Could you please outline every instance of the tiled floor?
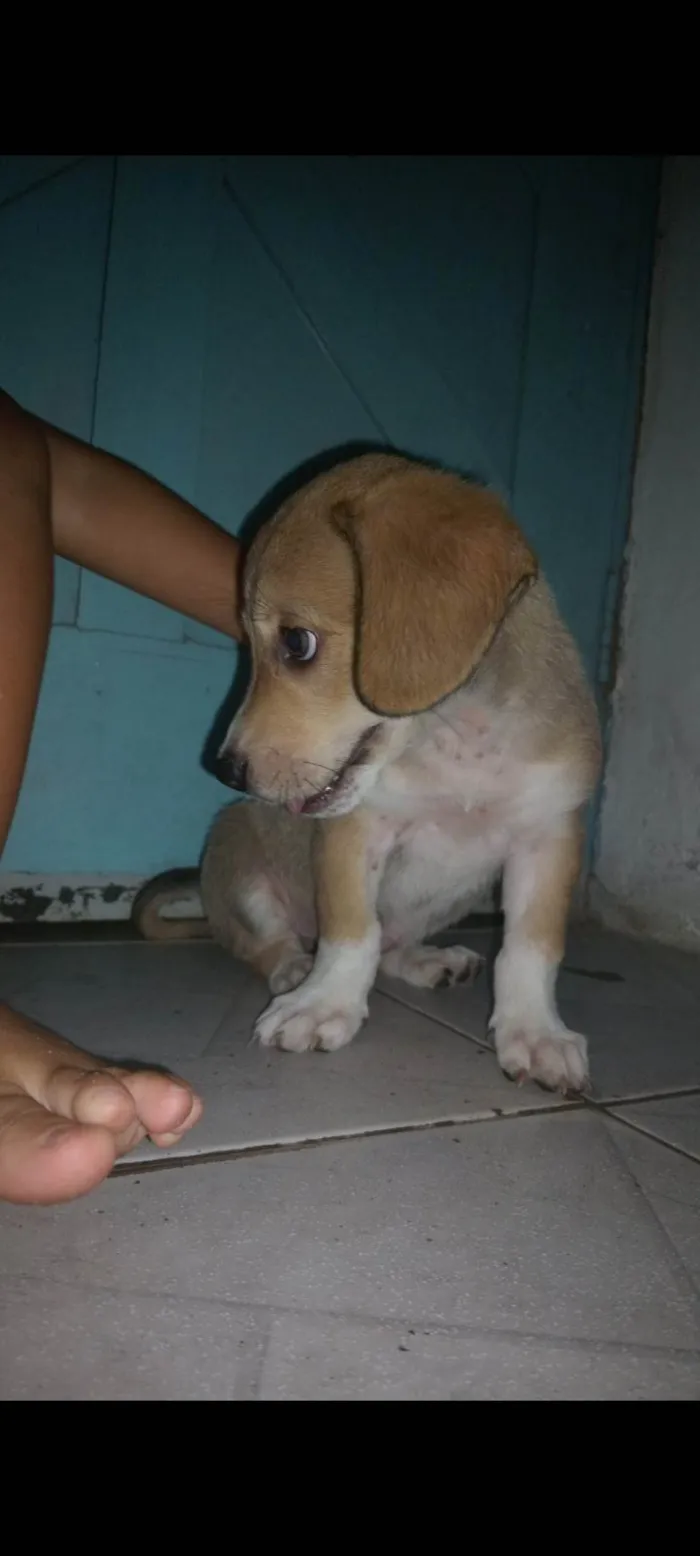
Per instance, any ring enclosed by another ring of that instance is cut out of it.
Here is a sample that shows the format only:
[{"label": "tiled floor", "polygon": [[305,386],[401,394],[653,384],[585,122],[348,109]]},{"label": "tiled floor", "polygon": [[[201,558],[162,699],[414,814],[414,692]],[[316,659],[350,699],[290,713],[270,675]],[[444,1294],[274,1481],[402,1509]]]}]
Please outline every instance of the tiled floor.
[{"label": "tiled floor", "polygon": [[[333,1055],[287,1056],[249,1046],[252,1020],[265,1001],[264,987],[212,945],[150,946],[138,942],[6,945],[0,949],[2,997],[103,1055],[166,1064],[192,1079],[207,1100],[206,1120],[184,1146],[167,1154],[145,1147],[90,1199],[55,1210],[0,1208],[0,1399],[700,1399],[700,959],[589,930],[573,933],[559,988],[568,1023],[589,1035],[596,1092],[592,1102],[573,1105],[504,1080],[487,1043],[488,980],[472,989],[425,994],[385,980],[373,997],[370,1021],[352,1047]],[[485,949],[491,933],[473,932],[469,943]]]}]

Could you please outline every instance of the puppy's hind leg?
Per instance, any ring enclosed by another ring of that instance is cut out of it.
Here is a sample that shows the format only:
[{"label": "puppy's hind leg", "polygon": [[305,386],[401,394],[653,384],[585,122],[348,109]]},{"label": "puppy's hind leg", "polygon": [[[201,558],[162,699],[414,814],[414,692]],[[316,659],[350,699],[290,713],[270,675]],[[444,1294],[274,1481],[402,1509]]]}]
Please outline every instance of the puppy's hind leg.
[{"label": "puppy's hind leg", "polygon": [[238,902],[224,924],[210,922],[216,939],[228,951],[253,967],[268,984],[272,994],[285,994],[303,982],[313,968],[314,958],[306,952],[301,941],[291,928],[282,906],[269,882],[262,878],[248,884],[238,881]]},{"label": "puppy's hind leg", "polygon": [[273,995],[286,993],[298,987],[306,979],[314,963],[314,956],[306,952],[301,941],[291,928],[283,907],[268,881],[263,877],[246,891],[242,905],[242,915],[248,927],[246,931],[252,946],[252,954],[246,958],[266,980]]},{"label": "puppy's hind leg", "polygon": [[305,980],[313,964],[313,956],[307,954],[300,939],[293,930],[280,900],[264,873],[252,879],[238,878],[222,900],[220,893],[212,891],[205,866],[202,879],[202,894],[212,934],[217,941],[235,957],[247,962],[265,979],[273,995],[289,992]]},{"label": "puppy's hind leg", "polygon": [[439,946],[420,943],[416,945],[400,946],[389,949],[382,955],[380,966],[382,972],[416,987],[435,989],[474,981],[484,964],[484,957],[477,952],[461,945]]}]

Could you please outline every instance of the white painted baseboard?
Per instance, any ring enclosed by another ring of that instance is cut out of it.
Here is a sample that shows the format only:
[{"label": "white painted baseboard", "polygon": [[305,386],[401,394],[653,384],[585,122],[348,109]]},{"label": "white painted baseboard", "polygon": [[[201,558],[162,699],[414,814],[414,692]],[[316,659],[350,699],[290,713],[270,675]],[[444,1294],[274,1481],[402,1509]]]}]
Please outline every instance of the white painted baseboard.
[{"label": "white painted baseboard", "polygon": [[[109,876],[84,874],[48,875],[19,872],[0,872],[0,921],[23,923],[64,923],[86,921],[128,921],[134,897],[147,878],[134,874]],[[202,915],[198,892],[183,892],[182,900],[172,906],[171,916],[193,917]]]},{"label": "white painted baseboard", "polygon": [[[133,874],[111,876],[83,874],[49,875],[20,872],[0,872],[0,922],[35,923],[77,923],[83,921],[124,921],[129,919],[134,896],[149,877]],[[167,917],[203,917],[199,892],[194,889],[183,889],[182,898],[171,904]],[[474,899],[471,912],[492,913],[496,904],[493,891],[487,888]],[[581,882],[571,903],[573,920],[589,917]]]}]

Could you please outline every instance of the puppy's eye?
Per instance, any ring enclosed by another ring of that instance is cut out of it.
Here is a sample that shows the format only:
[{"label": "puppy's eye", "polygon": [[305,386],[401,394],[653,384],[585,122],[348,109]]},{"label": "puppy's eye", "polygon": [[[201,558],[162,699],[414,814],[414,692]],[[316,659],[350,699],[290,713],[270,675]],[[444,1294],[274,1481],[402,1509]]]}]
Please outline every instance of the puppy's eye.
[{"label": "puppy's eye", "polygon": [[302,664],[308,663],[315,658],[318,650],[318,637],[308,629],[298,628],[280,629],[280,637],[281,655],[284,660]]}]

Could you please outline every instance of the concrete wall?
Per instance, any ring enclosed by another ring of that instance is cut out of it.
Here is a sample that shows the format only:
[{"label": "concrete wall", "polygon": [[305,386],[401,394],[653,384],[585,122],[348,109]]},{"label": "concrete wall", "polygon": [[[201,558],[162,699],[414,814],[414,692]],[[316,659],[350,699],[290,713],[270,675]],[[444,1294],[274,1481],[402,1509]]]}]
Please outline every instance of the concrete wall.
[{"label": "concrete wall", "polygon": [[646,387],[634,490],[620,656],[591,906],[608,922],[700,951],[700,156],[668,158],[664,171],[658,256],[652,298]]}]

